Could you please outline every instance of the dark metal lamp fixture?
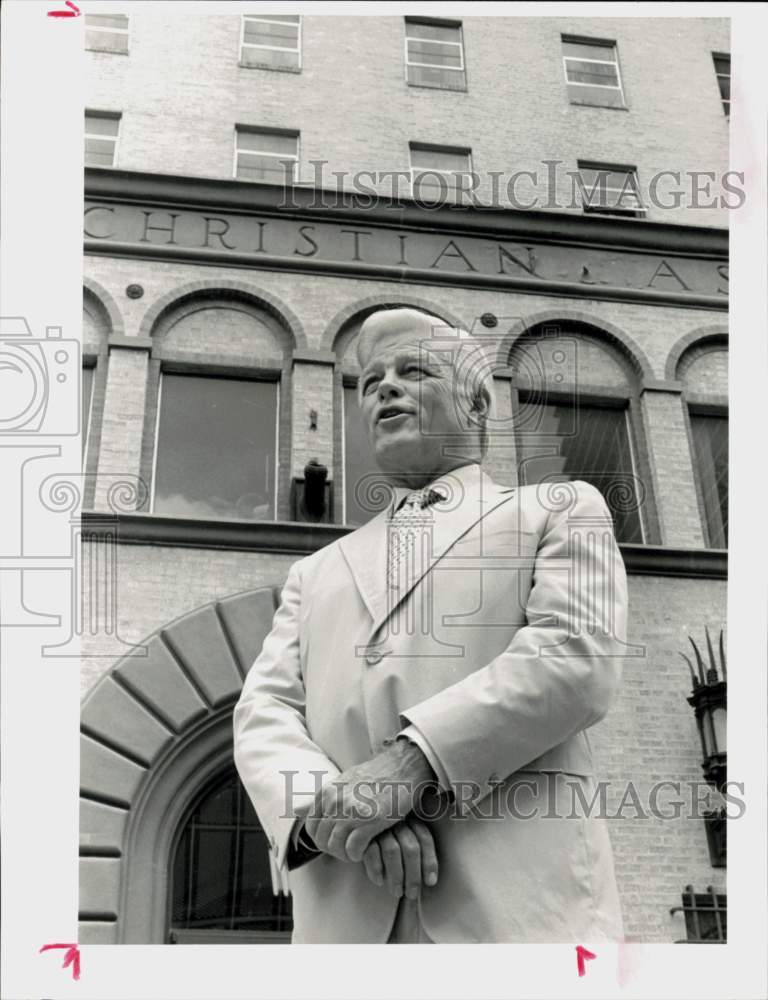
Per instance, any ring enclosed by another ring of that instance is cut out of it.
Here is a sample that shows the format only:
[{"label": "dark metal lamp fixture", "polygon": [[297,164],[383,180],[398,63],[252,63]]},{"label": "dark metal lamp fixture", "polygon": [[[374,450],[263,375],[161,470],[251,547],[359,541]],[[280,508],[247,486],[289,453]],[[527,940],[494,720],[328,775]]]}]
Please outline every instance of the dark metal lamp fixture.
[{"label": "dark metal lamp fixture", "polygon": [[[691,674],[693,689],[687,700],[694,710],[701,741],[703,758],[702,767],[705,780],[722,793],[727,779],[727,672],[722,628],[719,637],[719,668],[709,631],[705,628],[708,663],[705,667],[704,658],[693,639],[689,637],[696,661],[696,669],[688,656],[681,654],[688,664]],[[726,867],[726,818],[724,808],[704,814],[711,860],[714,867]]]},{"label": "dark metal lamp fixture", "polygon": [[327,481],[328,468],[313,458],[304,468],[304,478],[293,478],[291,490],[292,519],[299,522],[329,523],[332,519],[332,483]]}]

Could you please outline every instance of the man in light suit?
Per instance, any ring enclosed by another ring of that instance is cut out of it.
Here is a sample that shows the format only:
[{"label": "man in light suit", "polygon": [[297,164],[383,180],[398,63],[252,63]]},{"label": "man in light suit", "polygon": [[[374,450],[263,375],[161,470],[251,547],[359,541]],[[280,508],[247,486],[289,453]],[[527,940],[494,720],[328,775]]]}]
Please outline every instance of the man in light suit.
[{"label": "man in light suit", "polygon": [[277,867],[288,867],[294,903],[294,942],[358,943],[536,942],[621,940],[622,925],[609,838],[602,820],[585,808],[594,795],[593,763],[586,729],[604,717],[618,686],[626,623],[626,577],[601,493],[582,481],[508,489],[495,484],[480,468],[493,403],[489,368],[465,362],[473,339],[425,313],[399,307],[369,315],[358,337],[359,399],[377,463],[393,489],[392,503],[362,527],[291,566],[271,631],[246,680],[235,714],[235,761],[269,839]]}]

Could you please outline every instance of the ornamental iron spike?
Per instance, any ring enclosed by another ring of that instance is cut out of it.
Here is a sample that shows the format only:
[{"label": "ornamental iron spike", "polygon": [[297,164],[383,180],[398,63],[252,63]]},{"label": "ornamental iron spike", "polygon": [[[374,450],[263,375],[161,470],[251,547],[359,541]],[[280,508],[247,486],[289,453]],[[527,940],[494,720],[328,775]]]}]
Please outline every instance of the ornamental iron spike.
[{"label": "ornamental iron spike", "polygon": [[679,652],[679,654],[685,661],[688,664],[691,675],[693,689],[696,690],[700,685],[699,681],[697,677],[692,663],[690,659],[685,653]]},{"label": "ornamental iron spike", "polygon": [[705,624],[705,633],[710,664],[710,666],[707,672],[707,683],[712,684],[717,683],[719,679],[717,669],[717,665],[710,635],[707,627]]},{"label": "ornamental iron spike", "polygon": [[703,686],[706,684],[704,663],[700,652],[693,638],[689,634],[688,638],[693,648],[700,677],[700,682]]},{"label": "ornamental iron spike", "polygon": [[723,680],[727,680],[727,675],[726,660],[724,644],[724,630],[721,628],[719,636],[719,648],[721,669]]}]

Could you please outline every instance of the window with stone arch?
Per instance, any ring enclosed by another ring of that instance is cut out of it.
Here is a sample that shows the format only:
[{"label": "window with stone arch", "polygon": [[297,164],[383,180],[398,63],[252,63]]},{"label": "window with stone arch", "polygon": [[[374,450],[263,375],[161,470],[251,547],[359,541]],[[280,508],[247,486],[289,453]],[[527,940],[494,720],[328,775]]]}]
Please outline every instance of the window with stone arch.
[{"label": "window with stone arch", "polygon": [[107,308],[95,291],[87,287],[83,291],[82,363],[80,393],[80,415],[82,467],[86,482],[83,506],[86,510],[93,502],[93,481],[97,468],[109,355],[108,340],[113,331],[112,324]]},{"label": "window with stone arch", "polygon": [[168,911],[167,940],[173,944],[236,943],[289,943],[292,929],[292,902],[287,875],[276,868],[266,836],[234,767],[230,767],[205,785],[182,821],[171,851]]},{"label": "window with stone arch", "polygon": [[639,401],[640,373],[624,351],[615,346],[600,328],[582,321],[552,320],[534,325],[516,340],[509,357],[512,379],[512,403],[519,483],[525,485],[577,480],[586,481],[601,491],[612,514],[617,539],[620,543],[639,544],[657,541],[658,529],[653,507]]},{"label": "window with stone arch", "polygon": [[728,544],[728,350],[726,334],[715,334],[698,339],[685,349],[677,363],[675,377],[682,383],[684,404],[696,489],[706,547],[724,549]]},{"label": "window with stone arch", "polygon": [[287,475],[290,434],[289,365],[294,342],[289,326],[270,309],[248,296],[223,289],[210,289],[190,294],[166,307],[154,323],[147,387],[147,404],[142,450],[142,476],[149,487],[149,511],[160,516],[220,520],[270,521],[289,518],[289,483]]},{"label": "window with stone arch", "polygon": [[[392,496],[391,490],[375,463],[357,400],[357,385],[361,372],[357,361],[356,342],[360,328],[368,315],[381,309],[410,308],[440,316],[439,310],[408,302],[394,302],[372,306],[357,313],[342,325],[334,340],[333,349],[336,356],[335,377],[334,452],[335,456],[334,481],[341,484],[334,510],[335,521],[357,527],[364,524],[387,506]],[[450,326],[454,321],[443,315],[444,322]]]}]

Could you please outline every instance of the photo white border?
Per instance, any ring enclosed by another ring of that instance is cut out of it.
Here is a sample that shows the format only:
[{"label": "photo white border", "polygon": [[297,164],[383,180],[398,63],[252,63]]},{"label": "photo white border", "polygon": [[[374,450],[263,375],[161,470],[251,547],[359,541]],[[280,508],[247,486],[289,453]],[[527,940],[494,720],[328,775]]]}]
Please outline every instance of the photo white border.
[{"label": "photo white border", "polygon": [[[768,99],[765,41],[768,36],[765,4],[442,4],[443,16],[728,17],[732,22],[732,169],[747,171],[748,199],[745,208],[732,212],[730,581],[728,598],[729,707],[732,713],[728,747],[731,780],[744,780],[747,808],[743,817],[729,823],[728,944],[687,947],[650,943],[618,946],[582,941],[562,945],[441,946],[382,952],[378,946],[311,946],[297,955],[280,946],[82,946],[80,981],[73,981],[71,970],[61,970],[62,951],[39,954],[42,944],[77,941],[78,660],[43,659],[39,646],[49,641],[44,629],[5,628],[0,639],[2,673],[2,996],[6,999],[80,997],[82,1000],[208,1000],[208,998],[503,998],[506,997],[764,998],[768,993],[766,977],[766,495],[763,395],[768,387],[768,350],[766,346],[766,105]],[[50,19],[47,10],[65,10],[64,0],[5,0],[2,11],[2,255],[3,316],[25,316],[38,337],[47,326],[61,326],[65,337],[79,336],[82,319],[82,211],[83,198],[84,18]],[[435,12],[432,4],[152,3],[153,11],[188,7],[196,13],[268,12],[393,16]],[[47,459],[49,472],[80,470],[79,439],[39,439],[60,446],[61,456]],[[106,12],[111,7],[133,15],[150,6],[133,2],[73,0],[83,13]],[[37,608],[43,594],[52,613],[62,602],[61,573],[35,587]],[[3,532],[18,500],[18,483],[2,495]],[[575,944],[590,948],[598,958],[587,964],[586,976],[578,978]],[[26,509],[27,525],[46,517],[43,509]]]}]

